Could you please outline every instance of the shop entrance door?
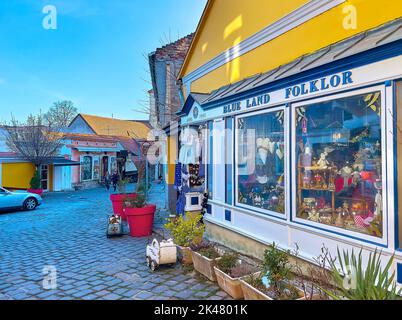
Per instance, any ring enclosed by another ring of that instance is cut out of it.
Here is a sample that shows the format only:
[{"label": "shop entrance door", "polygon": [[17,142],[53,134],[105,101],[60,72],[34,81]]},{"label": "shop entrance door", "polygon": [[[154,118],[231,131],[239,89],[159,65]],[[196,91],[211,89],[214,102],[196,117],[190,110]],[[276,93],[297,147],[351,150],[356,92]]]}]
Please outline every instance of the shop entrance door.
[{"label": "shop entrance door", "polygon": [[49,189],[49,166],[47,165],[41,165],[40,169],[41,187],[44,191],[48,191]]},{"label": "shop entrance door", "polygon": [[103,156],[102,159],[102,175],[101,179],[104,180],[104,178],[108,171],[109,163],[109,157],[107,156]]}]

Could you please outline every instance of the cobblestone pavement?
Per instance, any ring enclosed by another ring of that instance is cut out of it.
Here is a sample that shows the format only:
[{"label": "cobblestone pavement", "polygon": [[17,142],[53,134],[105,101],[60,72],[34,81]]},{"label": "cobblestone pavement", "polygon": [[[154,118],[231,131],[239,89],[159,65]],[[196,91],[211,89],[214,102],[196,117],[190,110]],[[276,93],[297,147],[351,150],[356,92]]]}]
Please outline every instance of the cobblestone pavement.
[{"label": "cobblestone pavement", "polygon": [[[0,214],[0,242],[2,250],[0,252],[0,299],[45,299],[49,300],[64,299],[104,299],[108,300],[123,299],[208,299],[215,300],[228,299],[225,293],[219,290],[218,286],[206,280],[194,272],[185,272],[179,264],[174,267],[163,267],[152,275],[145,263],[145,247],[149,238],[136,239],[128,236],[108,240],[105,235],[106,218],[112,211],[107,190],[97,189],[67,193],[53,193],[45,196],[43,205],[33,212],[17,212]],[[44,270],[48,265],[57,269],[57,290],[47,290],[43,289]]]}]

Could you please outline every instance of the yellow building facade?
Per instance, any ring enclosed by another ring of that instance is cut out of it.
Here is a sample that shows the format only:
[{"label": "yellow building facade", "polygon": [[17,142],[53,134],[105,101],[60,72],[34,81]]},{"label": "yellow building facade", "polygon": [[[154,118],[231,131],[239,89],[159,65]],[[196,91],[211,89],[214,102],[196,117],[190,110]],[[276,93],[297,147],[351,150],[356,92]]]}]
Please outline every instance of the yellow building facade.
[{"label": "yellow building facade", "polygon": [[210,0],[205,9],[192,44],[179,76],[183,81],[185,94],[190,92],[208,93],[223,86],[257,74],[268,71],[334,43],[398,18],[402,16],[402,2],[393,0],[379,1],[375,0],[321,1],[295,0],[284,1],[268,0]]},{"label": "yellow building facade", "polygon": [[[348,250],[363,248],[364,259],[377,248],[381,248],[385,256],[397,256],[393,267],[402,285],[402,224],[400,180],[402,165],[395,140],[399,128],[395,116],[401,108],[402,82],[402,2],[390,0],[325,0],[319,1],[297,0],[282,1],[268,0],[210,0],[207,4],[179,76],[185,101],[181,112],[181,130],[207,128],[204,143],[206,154],[206,187],[209,191],[208,208],[204,218],[210,239],[256,257],[261,257],[266,247],[274,242],[283,249],[292,250],[299,244],[301,258],[311,262],[319,254],[323,243],[336,255],[336,248]],[[250,128],[254,135],[249,137],[245,132]]]}]

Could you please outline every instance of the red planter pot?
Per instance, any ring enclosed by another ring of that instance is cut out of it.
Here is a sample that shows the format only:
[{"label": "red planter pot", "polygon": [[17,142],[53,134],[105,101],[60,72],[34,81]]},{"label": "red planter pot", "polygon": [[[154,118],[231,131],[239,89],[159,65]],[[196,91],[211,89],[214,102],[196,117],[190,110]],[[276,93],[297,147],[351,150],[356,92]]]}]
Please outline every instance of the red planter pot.
[{"label": "red planter pot", "polygon": [[129,193],[131,194],[112,194],[110,195],[110,199],[112,203],[114,213],[120,216],[121,216],[122,220],[126,220],[126,217],[123,209],[124,207],[124,201],[128,198],[134,198],[138,195],[134,193]]},{"label": "red planter pot", "polygon": [[126,208],[124,209],[130,229],[130,235],[133,237],[146,237],[152,235],[152,229],[154,220],[154,216],[156,209],[156,205],[148,205],[142,208]]},{"label": "red planter pot", "polygon": [[43,189],[27,189],[27,192],[39,195],[40,196],[44,195],[43,194]]}]

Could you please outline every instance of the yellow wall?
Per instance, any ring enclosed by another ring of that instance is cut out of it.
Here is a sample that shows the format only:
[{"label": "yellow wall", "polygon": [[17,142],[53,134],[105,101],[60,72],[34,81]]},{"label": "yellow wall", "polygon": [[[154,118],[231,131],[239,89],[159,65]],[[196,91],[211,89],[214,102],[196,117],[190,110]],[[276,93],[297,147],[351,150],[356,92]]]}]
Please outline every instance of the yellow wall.
[{"label": "yellow wall", "polygon": [[173,136],[169,136],[167,140],[168,142],[168,180],[167,178],[168,184],[172,185],[174,184],[175,174],[175,161],[177,158],[178,151],[177,150],[177,136],[175,135]]},{"label": "yellow wall", "polygon": [[[265,72],[292,61],[303,55],[307,54],[351,36],[393,20],[402,16],[402,1],[396,0],[350,0],[332,9],[298,27],[215,70],[192,83],[191,92],[209,92],[222,86],[262,72]],[[308,1],[294,0],[283,1],[271,0],[252,0],[248,1],[240,0],[214,0],[199,30],[199,38],[195,40],[192,50],[187,59],[187,65],[183,68],[182,77],[202,65],[236,43],[259,31],[285,14],[290,12]],[[354,5],[357,11],[357,30],[347,30],[343,28],[343,22],[345,15],[342,11],[345,5]]]},{"label": "yellow wall", "polygon": [[2,163],[2,185],[5,187],[13,188],[28,189],[30,186],[30,181],[34,174],[35,170],[35,166],[30,163]]},{"label": "yellow wall", "polygon": [[[30,188],[30,182],[34,174],[36,169],[34,165],[30,163],[2,163],[2,186],[7,188],[26,189]],[[49,191],[53,191],[53,172],[54,166],[50,164],[49,169]]]}]

